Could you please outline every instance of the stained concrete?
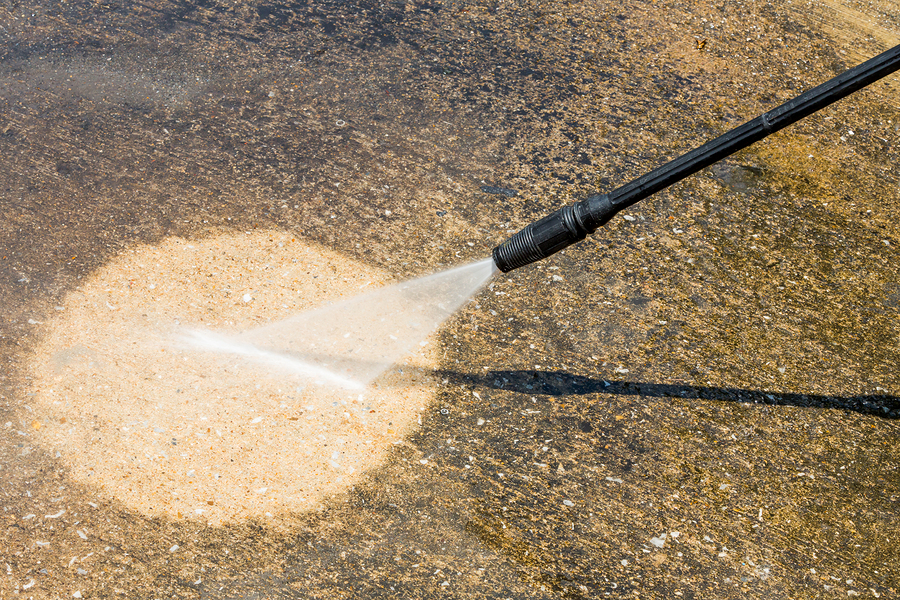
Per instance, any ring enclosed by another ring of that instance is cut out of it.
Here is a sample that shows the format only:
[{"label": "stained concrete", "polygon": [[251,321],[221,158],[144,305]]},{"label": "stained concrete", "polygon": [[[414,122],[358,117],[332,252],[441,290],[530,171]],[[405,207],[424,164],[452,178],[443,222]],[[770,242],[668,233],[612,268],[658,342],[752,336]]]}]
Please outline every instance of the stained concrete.
[{"label": "stained concrete", "polygon": [[898,251],[900,80],[895,75],[643,202],[581,244],[533,267],[500,276],[441,332],[440,387],[418,430],[396,446],[388,462],[316,511],[222,527],[145,516],[70,478],[61,462],[36,444],[29,403],[29,354],[69,292],[124,250],[175,236],[198,239],[216,232],[276,228],[404,278],[481,258],[510,233],[566,202],[618,185],[900,42],[900,15],[893,3],[693,2],[257,2],[214,0],[102,1],[94,2],[12,2],[0,8],[0,311],[2,323],[0,598],[301,598],[744,598],[893,597],[900,587],[896,526],[900,501],[897,437],[900,412]]}]

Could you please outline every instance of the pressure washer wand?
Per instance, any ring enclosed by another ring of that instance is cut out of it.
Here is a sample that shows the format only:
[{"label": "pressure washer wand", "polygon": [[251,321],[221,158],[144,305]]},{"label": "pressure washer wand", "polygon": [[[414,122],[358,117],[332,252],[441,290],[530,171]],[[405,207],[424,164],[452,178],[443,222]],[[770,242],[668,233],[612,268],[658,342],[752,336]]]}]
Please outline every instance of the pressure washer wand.
[{"label": "pressure washer wand", "polygon": [[562,208],[529,225],[495,248],[492,253],[495,265],[504,273],[545,258],[584,238],[609,221],[616,213],[755,142],[900,69],[900,44],[770,111],[675,159],[661,167],[606,194],[593,195],[584,200]]}]

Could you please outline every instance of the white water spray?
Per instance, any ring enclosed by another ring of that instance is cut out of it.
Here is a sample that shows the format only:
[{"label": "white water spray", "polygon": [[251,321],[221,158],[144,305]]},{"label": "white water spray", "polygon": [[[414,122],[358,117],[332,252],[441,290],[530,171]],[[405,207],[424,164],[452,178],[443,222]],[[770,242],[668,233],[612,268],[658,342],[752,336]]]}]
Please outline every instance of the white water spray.
[{"label": "white water spray", "polygon": [[337,303],[309,311],[235,335],[224,335],[203,330],[189,330],[186,340],[199,349],[237,355],[289,371],[300,376],[347,388],[364,387],[421,343],[475,294],[497,271],[491,258],[475,263],[389,286]]}]

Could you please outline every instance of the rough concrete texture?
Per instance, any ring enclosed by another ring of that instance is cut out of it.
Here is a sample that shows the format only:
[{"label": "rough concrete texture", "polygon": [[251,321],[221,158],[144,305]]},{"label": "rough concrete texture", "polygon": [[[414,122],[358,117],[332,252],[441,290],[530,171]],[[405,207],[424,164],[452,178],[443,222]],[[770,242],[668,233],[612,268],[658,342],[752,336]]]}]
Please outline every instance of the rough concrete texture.
[{"label": "rough concrete texture", "polygon": [[216,527],[176,518],[150,518],[71,477],[62,462],[35,442],[28,359],[69,292],[124,250],[176,236],[194,240],[222,231],[281,230],[402,278],[482,258],[511,232],[561,205],[628,180],[900,42],[900,13],[895,2],[688,1],[294,2],[203,0],[11,1],[0,6],[0,385],[0,598],[765,598],[896,597],[900,592],[898,435],[900,334],[900,169],[900,78],[893,76],[633,207],[585,242],[537,265],[499,277],[440,332],[436,395],[419,428],[394,447],[387,461],[315,511]]}]

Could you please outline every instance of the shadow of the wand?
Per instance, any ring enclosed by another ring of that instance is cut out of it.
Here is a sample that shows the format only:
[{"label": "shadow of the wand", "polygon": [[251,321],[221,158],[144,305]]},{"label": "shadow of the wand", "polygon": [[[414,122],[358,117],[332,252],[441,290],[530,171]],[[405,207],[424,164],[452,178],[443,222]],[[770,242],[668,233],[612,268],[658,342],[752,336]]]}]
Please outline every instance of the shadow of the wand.
[{"label": "shadow of the wand", "polygon": [[841,409],[888,419],[900,419],[900,397],[887,394],[842,396],[768,391],[739,388],[641,382],[595,378],[571,374],[565,371],[527,370],[495,370],[482,373],[469,374],[452,371],[436,371],[436,375],[457,383],[465,383],[477,387],[506,390],[524,394],[552,396],[573,396],[599,394],[710,400],[750,404],[781,405],[815,408]]}]

